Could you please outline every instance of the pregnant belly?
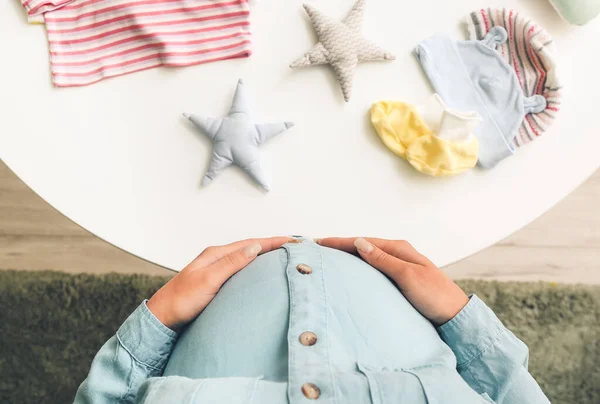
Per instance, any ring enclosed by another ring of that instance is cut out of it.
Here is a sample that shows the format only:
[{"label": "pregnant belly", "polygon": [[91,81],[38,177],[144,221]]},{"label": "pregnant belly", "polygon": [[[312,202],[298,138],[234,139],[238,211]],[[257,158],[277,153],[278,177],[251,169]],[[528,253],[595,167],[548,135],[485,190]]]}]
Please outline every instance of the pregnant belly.
[{"label": "pregnant belly", "polygon": [[[261,377],[274,381],[288,381],[288,343],[297,343],[299,336],[288,336],[290,301],[287,273],[289,256],[283,248],[259,257],[252,263],[229,280],[202,314],[183,331],[175,347],[164,374],[198,378],[239,377]],[[329,361],[336,372],[355,371],[358,362],[392,369],[412,367],[430,363],[446,349],[432,325],[413,308],[385,276],[356,257],[339,251],[319,247],[321,253],[319,263],[304,262],[308,266],[321,265],[326,297],[323,307],[305,307],[311,310],[322,310],[327,322],[327,336],[321,335],[317,343],[327,343]],[[302,315],[303,307],[298,307],[295,315]]]}]

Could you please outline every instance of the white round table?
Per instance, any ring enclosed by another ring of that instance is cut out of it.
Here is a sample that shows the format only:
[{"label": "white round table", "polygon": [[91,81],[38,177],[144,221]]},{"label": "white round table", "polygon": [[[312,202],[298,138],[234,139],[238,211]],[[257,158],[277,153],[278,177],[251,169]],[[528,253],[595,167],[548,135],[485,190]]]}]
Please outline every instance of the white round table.
[{"label": "white round table", "polygon": [[[332,71],[327,67],[291,71],[287,65],[314,45],[316,37],[299,1],[261,0],[252,10],[254,53],[250,58],[182,68],[161,68],[110,79],[87,87],[58,89],[50,84],[47,45],[43,26],[28,25],[18,0],[0,1],[0,107],[0,157],[29,186],[55,208],[92,233],[134,255],[177,271],[206,247],[249,237],[296,234],[312,237],[365,235],[408,240],[439,265],[452,263],[501,240],[545,212],[585,180],[600,165],[600,130],[598,104],[600,85],[598,78],[600,23],[598,19],[584,27],[569,27],[544,1],[470,1],[455,2],[427,0],[412,2],[369,0],[363,34],[396,55],[397,61],[361,65],[357,70],[352,100],[346,105]],[[474,170],[453,178],[431,178],[418,173],[384,147],[369,123],[368,112],[374,100],[393,99],[419,103],[433,92],[411,51],[417,43],[437,31],[464,38],[459,22],[471,11],[484,6],[512,7],[532,17],[553,35],[560,53],[560,72],[565,90],[559,118],[550,131],[490,171]],[[272,191],[266,195],[238,168],[229,168],[205,189],[199,185],[210,158],[211,143],[181,115],[184,111],[216,116],[225,115],[239,77],[252,88],[256,121],[294,121],[297,126],[262,147],[262,155],[272,174]],[[335,18],[342,18],[354,0],[311,0],[313,5]]]}]

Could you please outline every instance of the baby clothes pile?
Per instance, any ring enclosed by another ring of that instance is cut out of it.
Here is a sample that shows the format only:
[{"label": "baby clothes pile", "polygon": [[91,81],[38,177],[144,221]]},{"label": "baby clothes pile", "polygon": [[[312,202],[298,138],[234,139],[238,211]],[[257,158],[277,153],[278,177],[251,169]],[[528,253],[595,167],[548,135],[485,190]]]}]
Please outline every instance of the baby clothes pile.
[{"label": "baby clothes pile", "polygon": [[[465,140],[449,139],[443,127],[431,125],[414,107],[410,118],[415,122],[425,125],[424,132],[428,132],[430,137],[446,147],[421,148],[418,165],[409,151],[412,146],[405,142],[416,142],[417,138],[405,136],[410,123],[398,118],[407,107],[405,103],[379,102],[372,106],[372,121],[376,131],[390,149],[405,158],[418,170],[429,175],[438,176],[457,174],[475,166],[474,159],[483,168],[492,168],[505,158],[513,154],[516,148],[534,139],[547,130],[560,106],[560,85],[556,74],[554,46],[547,32],[528,19],[511,10],[501,9],[483,9],[469,15],[467,25],[475,40],[459,41],[439,33],[420,43],[415,50],[415,54],[434,89],[439,102],[462,116],[480,117],[480,122],[454,120],[463,127],[459,132],[465,134],[470,129],[479,141],[478,151],[465,157],[463,151]],[[405,153],[398,153],[399,148],[389,144],[400,144],[407,146]],[[476,149],[472,146],[470,152]]]},{"label": "baby clothes pile", "polygon": [[[471,12],[466,21],[471,40],[457,40],[439,33],[419,43],[414,52],[436,93],[424,105],[415,105],[401,101],[379,101],[372,106],[371,117],[374,128],[386,146],[420,172],[433,176],[455,175],[475,167],[492,168],[521,146],[542,135],[552,123],[560,107],[561,87],[556,72],[556,53],[550,35],[530,19],[508,9],[483,9]],[[46,25],[49,43],[51,71],[54,85],[64,87],[86,85],[110,77],[160,66],[185,66],[251,55],[250,24],[250,8],[247,0],[21,0],[31,22],[40,22]],[[357,0],[342,22],[331,18],[309,5],[304,5],[319,40],[315,46],[291,64],[291,68],[329,64],[336,74],[346,103],[350,99],[355,71],[361,62],[395,60],[394,56],[362,35],[366,0]],[[206,185],[230,164],[240,165],[265,190],[269,189],[268,179],[259,162],[258,145],[291,127],[291,123],[256,125],[249,115],[244,86],[240,80],[231,111],[224,119],[185,115],[214,142],[212,162],[204,180]]]}]

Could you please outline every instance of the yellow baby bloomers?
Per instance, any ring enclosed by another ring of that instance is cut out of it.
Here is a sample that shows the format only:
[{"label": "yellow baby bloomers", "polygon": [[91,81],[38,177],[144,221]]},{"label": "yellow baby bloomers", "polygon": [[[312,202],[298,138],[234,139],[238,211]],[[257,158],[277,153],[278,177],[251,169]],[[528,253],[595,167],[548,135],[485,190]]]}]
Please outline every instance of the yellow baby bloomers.
[{"label": "yellow baby bloomers", "polygon": [[372,123],[383,142],[392,152],[405,159],[417,170],[425,174],[433,176],[447,176],[461,173],[475,166],[477,162],[479,145],[477,139],[472,133],[473,128],[481,121],[481,117],[475,112],[460,112],[449,108],[438,95],[434,94],[426,104],[418,107],[407,103],[394,101],[383,101],[373,104],[371,111],[371,117]]}]

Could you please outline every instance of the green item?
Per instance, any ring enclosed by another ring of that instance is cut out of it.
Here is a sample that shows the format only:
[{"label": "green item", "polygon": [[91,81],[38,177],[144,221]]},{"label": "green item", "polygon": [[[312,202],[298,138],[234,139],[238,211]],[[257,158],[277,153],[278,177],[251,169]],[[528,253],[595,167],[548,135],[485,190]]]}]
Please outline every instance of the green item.
[{"label": "green item", "polygon": [[583,25],[589,22],[600,14],[600,0],[550,0],[551,3],[560,15],[564,19],[571,24],[576,25]]},{"label": "green item", "polygon": [[[77,388],[88,372],[93,357],[100,348],[116,331],[118,327],[137,306],[169,279],[165,277],[113,274],[98,276],[85,274],[73,275],[55,272],[0,271],[0,403],[71,403]],[[600,402],[600,327],[600,287],[559,285],[546,283],[515,283],[472,281],[460,281],[459,285],[469,293],[476,293],[493,309],[504,324],[530,347],[529,369],[551,401],[556,404],[565,403],[591,404]]]}]

